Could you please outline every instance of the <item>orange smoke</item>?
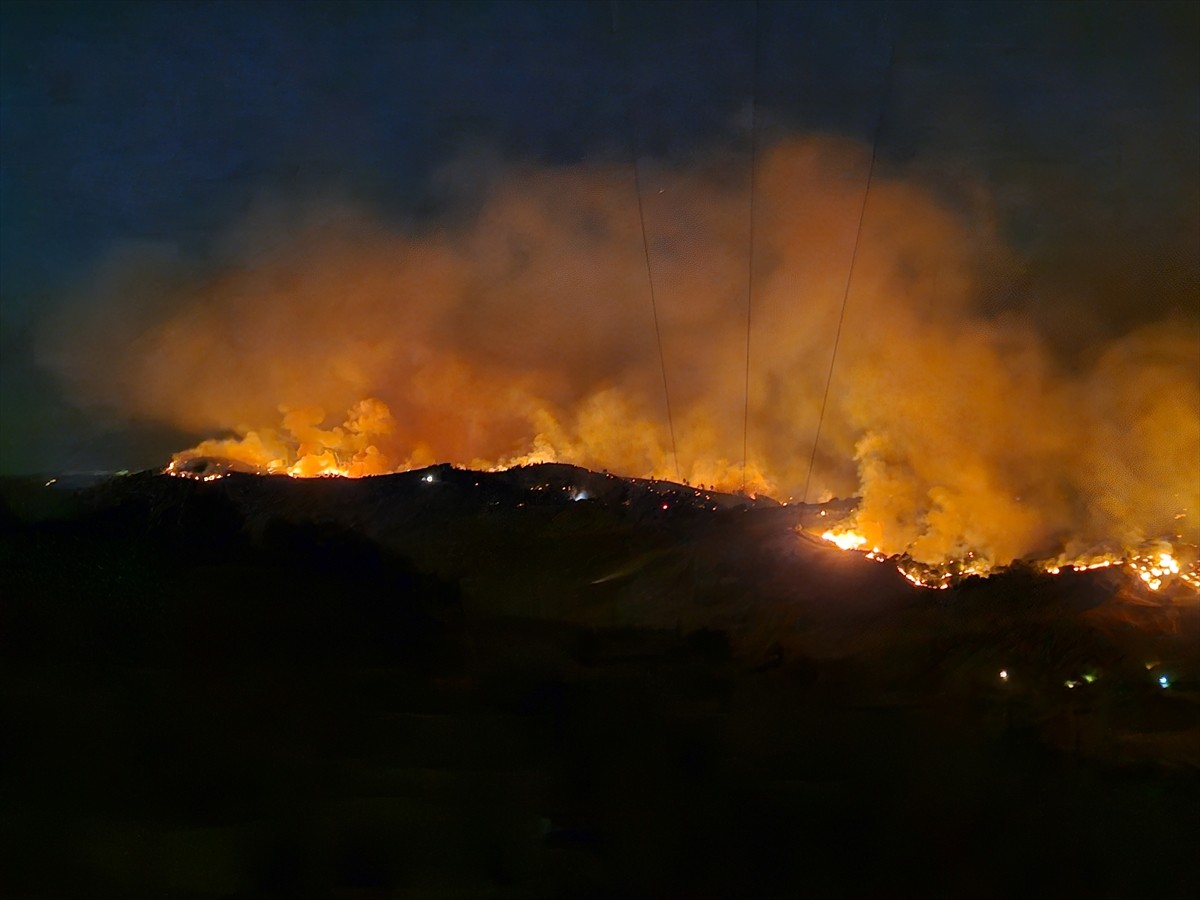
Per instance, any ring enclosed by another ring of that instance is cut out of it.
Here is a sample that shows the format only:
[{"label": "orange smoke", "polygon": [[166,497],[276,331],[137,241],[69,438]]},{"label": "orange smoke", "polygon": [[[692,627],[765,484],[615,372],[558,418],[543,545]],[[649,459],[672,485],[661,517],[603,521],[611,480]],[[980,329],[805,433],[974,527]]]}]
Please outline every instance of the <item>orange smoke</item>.
[{"label": "orange smoke", "polygon": [[[746,182],[742,163],[673,169],[642,161],[645,213],[677,447],[678,472],[668,431],[635,195],[629,166],[584,165],[514,171],[491,187],[472,220],[401,232],[358,210],[337,204],[259,209],[200,264],[143,247],[116,253],[97,275],[90,295],[44,331],[43,355],[85,406],[227,437],[203,442],[192,451],[295,474],[369,474],[445,461],[479,468],[552,459],[629,474],[741,488],[747,255]],[[1063,361],[1025,318],[983,311],[998,293],[1015,290],[1020,264],[995,235],[985,202],[950,206],[914,184],[878,171],[873,182],[809,499],[861,495],[855,527],[870,546],[929,564],[972,556],[983,567],[1026,557],[1065,559],[1154,539],[1200,543],[1200,334],[1195,316],[1157,323]],[[803,491],[869,160],[863,146],[822,138],[783,141],[762,154],[758,178],[747,488],[785,498]]]},{"label": "orange smoke", "polygon": [[193,457],[210,457],[232,461],[273,474],[284,473],[299,477],[326,475],[358,477],[388,473],[396,469],[396,464],[379,450],[379,443],[393,430],[394,422],[385,403],[369,398],[349,409],[344,424],[327,430],[320,427],[326,419],[325,412],[316,406],[293,409],[282,408],[283,419],[281,429],[250,430],[240,438],[204,440],[193,449],[176,455],[175,460],[180,461]]}]

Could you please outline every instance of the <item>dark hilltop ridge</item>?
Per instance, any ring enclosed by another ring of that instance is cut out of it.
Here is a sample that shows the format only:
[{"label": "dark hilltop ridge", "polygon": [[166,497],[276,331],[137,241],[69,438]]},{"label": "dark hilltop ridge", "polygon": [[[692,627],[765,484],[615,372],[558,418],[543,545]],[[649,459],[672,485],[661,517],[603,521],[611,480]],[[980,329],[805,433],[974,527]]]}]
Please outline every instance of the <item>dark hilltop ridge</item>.
[{"label": "dark hilltop ridge", "polygon": [[1188,897],[1200,835],[1200,606],[1192,595],[1149,593],[1117,570],[1042,574],[1021,568],[938,592],[912,588],[895,569],[798,533],[848,515],[854,501],[798,506],[547,463],[487,474],[444,466],[366,479],[262,477],[199,461],[181,478],[150,471],[120,476],[0,480],[0,895],[16,897],[601,897],[990,896]]}]

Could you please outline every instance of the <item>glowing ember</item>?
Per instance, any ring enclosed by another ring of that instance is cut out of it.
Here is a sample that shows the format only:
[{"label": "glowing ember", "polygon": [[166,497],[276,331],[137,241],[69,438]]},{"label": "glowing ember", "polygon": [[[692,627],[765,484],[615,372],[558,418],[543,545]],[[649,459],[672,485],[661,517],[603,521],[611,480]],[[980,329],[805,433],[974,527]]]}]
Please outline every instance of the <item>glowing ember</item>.
[{"label": "glowing ember", "polygon": [[1160,552],[1149,558],[1143,557],[1137,557],[1129,561],[1128,565],[1151,590],[1158,590],[1166,579],[1172,576],[1180,574],[1180,566],[1170,553]]}]

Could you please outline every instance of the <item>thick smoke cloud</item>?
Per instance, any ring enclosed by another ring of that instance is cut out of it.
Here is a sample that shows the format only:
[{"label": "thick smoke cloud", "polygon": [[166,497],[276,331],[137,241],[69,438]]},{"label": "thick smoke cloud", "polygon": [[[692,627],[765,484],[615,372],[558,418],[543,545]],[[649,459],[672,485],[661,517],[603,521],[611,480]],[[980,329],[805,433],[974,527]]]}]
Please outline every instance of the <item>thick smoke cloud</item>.
[{"label": "thick smoke cloud", "polygon": [[[627,165],[513,169],[494,179],[474,218],[403,232],[358,209],[332,203],[263,207],[233,230],[201,261],[146,247],[124,247],[96,274],[90,294],[43,330],[42,356],[85,406],[233,439],[207,442],[198,449],[262,464],[338,458],[362,474],[442,461],[478,466],[551,458],[635,476],[654,475],[731,488],[742,484],[743,393],[748,252],[748,181],[721,164],[674,168],[642,161],[646,226],[677,448],[678,472],[670,440],[632,173]],[[1171,535],[1200,540],[1200,332],[1194,316],[1158,322],[1057,358],[1050,339],[995,297],[1013,289],[1020,264],[996,236],[985,200],[953,206],[884,171],[872,182],[809,499],[860,494],[859,528],[873,545],[931,563],[973,552],[990,563],[1077,554]],[[747,487],[801,499],[862,203],[870,153],[859,144],[814,137],[778,143],[761,154],[756,209]]]}]

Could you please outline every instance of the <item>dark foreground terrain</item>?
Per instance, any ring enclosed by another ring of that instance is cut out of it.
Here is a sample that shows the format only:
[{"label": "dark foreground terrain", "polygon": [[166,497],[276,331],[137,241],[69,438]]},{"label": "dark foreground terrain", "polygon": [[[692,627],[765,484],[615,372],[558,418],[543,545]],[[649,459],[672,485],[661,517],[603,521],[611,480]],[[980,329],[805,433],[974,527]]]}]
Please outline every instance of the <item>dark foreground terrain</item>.
[{"label": "dark foreground terrain", "polygon": [[7,481],[0,510],[0,892],[5,897],[1073,897],[1194,897],[1200,838],[1200,611],[1194,594],[1147,595],[1113,571],[1045,576],[1020,571],[939,593],[911,589],[894,570],[798,536],[794,527],[835,518],[848,507],[788,507],[547,465],[492,475],[441,469],[358,481],[229,476],[208,483],[145,473],[81,485]]}]

